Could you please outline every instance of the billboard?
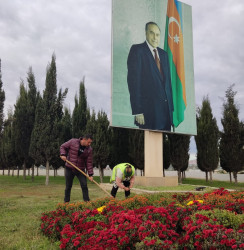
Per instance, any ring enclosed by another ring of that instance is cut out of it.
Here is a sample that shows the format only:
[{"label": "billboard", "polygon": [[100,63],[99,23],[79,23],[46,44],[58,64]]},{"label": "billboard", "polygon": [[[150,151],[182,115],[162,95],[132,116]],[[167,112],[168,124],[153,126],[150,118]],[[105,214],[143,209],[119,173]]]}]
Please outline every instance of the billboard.
[{"label": "billboard", "polygon": [[111,121],[111,126],[138,129],[196,135],[196,130],[195,95],[194,84],[193,57],[192,16],[191,6],[185,4],[175,0],[112,0],[112,84]]}]

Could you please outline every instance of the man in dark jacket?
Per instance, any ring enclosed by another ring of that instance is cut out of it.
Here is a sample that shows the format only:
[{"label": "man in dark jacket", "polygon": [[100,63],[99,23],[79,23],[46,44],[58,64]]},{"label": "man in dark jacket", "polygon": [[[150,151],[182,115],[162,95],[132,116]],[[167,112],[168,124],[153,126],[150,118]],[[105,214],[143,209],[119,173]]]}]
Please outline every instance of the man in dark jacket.
[{"label": "man in dark jacket", "polygon": [[[92,150],[91,146],[92,140],[92,135],[86,135],[78,139],[74,138],[66,142],[60,146],[60,158],[65,161],[68,160],[76,166],[83,171],[88,173],[90,182],[93,180],[93,169]],[[64,202],[70,202],[70,195],[74,177],[76,176],[79,180],[83,195],[83,201],[90,201],[89,197],[86,177],[72,166],[66,162],[65,165],[66,169],[65,174],[66,185],[65,192]]]},{"label": "man in dark jacket", "polygon": [[130,97],[132,113],[135,117],[135,125],[142,129],[158,130],[171,131],[171,125],[173,128],[173,110],[174,112],[170,70],[167,52],[158,47],[160,40],[160,30],[157,24],[153,22],[148,22],[145,27],[146,36],[146,40],[144,43],[132,45],[129,53],[127,62],[128,70],[127,80]]}]

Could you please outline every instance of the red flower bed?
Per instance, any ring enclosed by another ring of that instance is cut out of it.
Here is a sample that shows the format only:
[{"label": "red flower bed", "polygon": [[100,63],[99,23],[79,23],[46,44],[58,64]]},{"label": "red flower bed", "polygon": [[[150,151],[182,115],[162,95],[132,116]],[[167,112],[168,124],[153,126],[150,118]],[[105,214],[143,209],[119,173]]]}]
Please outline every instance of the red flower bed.
[{"label": "red flower bed", "polygon": [[173,249],[244,249],[244,192],[229,192],[223,189],[220,189],[211,193],[199,194],[195,195],[190,193],[186,194],[168,195],[156,195],[136,196],[132,198],[120,201],[107,199],[103,199],[87,203],[65,204],[59,204],[58,208],[54,211],[44,213],[40,220],[42,220],[41,229],[44,234],[50,238],[60,241],[60,248],[63,249]]}]

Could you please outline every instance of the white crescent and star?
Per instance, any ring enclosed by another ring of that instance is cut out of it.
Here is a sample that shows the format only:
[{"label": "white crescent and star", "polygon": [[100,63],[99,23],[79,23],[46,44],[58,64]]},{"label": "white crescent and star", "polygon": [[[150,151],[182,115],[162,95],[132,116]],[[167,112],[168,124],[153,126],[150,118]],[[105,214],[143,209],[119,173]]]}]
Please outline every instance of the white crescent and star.
[{"label": "white crescent and star", "polygon": [[[173,39],[175,43],[177,43],[178,44],[180,40],[179,34],[176,33],[174,36],[175,37],[172,37],[168,29],[168,36],[171,38],[169,39]],[[170,24],[171,23],[175,22],[179,28],[180,31],[181,28],[179,22],[174,17],[170,17],[169,20],[168,27]]]}]

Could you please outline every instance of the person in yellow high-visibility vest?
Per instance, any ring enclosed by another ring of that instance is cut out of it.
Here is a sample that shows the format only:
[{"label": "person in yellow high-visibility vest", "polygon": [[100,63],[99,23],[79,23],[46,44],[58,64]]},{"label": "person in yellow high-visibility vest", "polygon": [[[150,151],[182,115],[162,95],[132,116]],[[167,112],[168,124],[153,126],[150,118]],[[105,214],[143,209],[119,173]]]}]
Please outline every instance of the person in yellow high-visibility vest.
[{"label": "person in yellow high-visibility vest", "polygon": [[130,190],[133,186],[135,178],[135,170],[134,166],[128,163],[123,163],[116,165],[113,169],[113,171],[110,180],[113,184],[112,191],[111,189],[111,194],[114,198],[116,195],[119,187],[125,190],[125,197],[127,198],[130,194]]}]

